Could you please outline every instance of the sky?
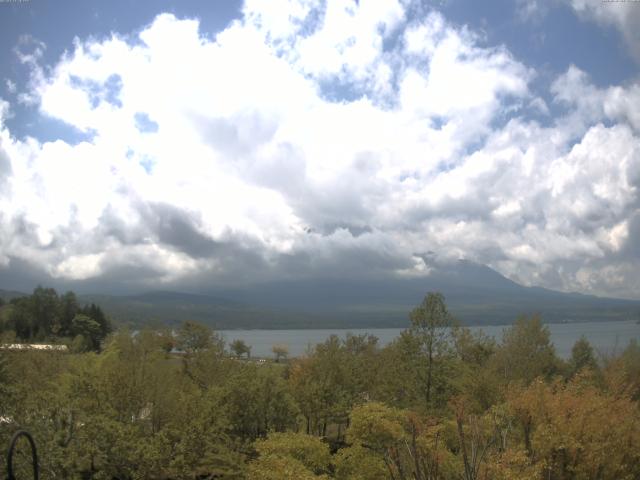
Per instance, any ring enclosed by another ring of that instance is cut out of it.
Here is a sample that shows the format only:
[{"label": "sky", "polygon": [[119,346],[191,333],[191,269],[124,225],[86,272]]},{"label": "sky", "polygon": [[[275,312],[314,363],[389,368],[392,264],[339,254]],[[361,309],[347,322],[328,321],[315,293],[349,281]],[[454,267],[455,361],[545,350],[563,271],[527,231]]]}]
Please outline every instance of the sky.
[{"label": "sky", "polygon": [[40,283],[119,293],[156,289],[203,291],[284,281],[421,277],[460,259],[486,265],[520,284],[640,300],[640,1],[565,0],[423,1],[401,0],[278,0],[147,2],[122,1],[1,0],[0,11],[0,289],[29,289]]}]

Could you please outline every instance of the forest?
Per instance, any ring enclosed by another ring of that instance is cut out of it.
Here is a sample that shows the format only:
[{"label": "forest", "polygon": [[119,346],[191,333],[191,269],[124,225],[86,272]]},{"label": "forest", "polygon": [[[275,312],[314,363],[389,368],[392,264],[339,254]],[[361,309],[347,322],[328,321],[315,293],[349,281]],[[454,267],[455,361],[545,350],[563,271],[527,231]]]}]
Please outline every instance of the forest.
[{"label": "forest", "polygon": [[[541,318],[534,316],[517,318],[499,342],[456,325],[441,294],[431,292],[409,313],[406,330],[392,343],[382,348],[373,335],[331,337],[301,357],[287,359],[284,351],[268,360],[250,358],[249,346],[235,340],[229,347],[211,328],[186,320],[179,329],[114,330],[97,306],[79,307],[70,294],[59,296],[53,290],[37,289],[32,296],[2,306],[3,341],[58,341],[70,345],[69,353],[0,350],[0,445],[7,445],[12,434],[21,428],[31,432],[38,446],[41,474],[43,479],[201,479],[296,480],[329,479],[377,480],[640,479],[640,347],[634,340],[618,352],[596,352],[584,338],[575,343],[570,359],[558,358]],[[18,461],[22,472],[17,478],[30,478],[27,445],[20,444]]]}]

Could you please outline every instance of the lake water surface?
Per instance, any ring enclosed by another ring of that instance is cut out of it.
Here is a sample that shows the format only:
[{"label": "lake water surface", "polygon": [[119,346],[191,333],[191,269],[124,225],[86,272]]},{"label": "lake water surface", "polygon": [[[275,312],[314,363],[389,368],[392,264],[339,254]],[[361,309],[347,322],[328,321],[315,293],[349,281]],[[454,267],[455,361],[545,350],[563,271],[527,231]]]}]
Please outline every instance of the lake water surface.
[{"label": "lake water surface", "polygon": [[[358,334],[372,334],[379,338],[379,343],[382,347],[394,340],[403,329],[397,328],[372,328],[368,329],[317,329],[269,330],[224,330],[220,332],[228,343],[236,339],[244,340],[252,349],[252,357],[269,357],[273,356],[271,349],[274,344],[287,344],[291,356],[299,356],[304,354],[309,346],[324,342],[330,335],[335,334],[344,339],[347,333]],[[632,338],[640,340],[640,325],[633,321],[620,321],[616,322],[603,322],[547,324],[558,355],[565,358],[570,356],[573,345],[581,336],[585,336],[595,350],[608,353],[622,350]],[[500,342],[504,328],[508,326],[484,326],[470,328],[475,331],[482,330]]]}]

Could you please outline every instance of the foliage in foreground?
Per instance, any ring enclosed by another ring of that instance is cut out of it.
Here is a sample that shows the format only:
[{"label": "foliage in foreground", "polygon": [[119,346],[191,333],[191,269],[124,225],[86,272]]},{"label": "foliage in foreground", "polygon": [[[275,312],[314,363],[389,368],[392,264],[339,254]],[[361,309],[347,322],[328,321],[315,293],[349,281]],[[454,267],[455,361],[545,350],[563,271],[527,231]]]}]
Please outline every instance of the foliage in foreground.
[{"label": "foliage in foreground", "polygon": [[[175,336],[165,331],[119,332],[110,336],[101,353],[0,352],[0,442],[7,443],[12,432],[21,427],[32,432],[39,446],[43,478],[86,479],[336,479],[341,480],[610,479],[640,478],[640,410],[640,347],[632,342],[621,354],[598,357],[585,339],[578,341],[568,362],[556,357],[548,332],[538,318],[522,318],[506,331],[501,343],[454,326],[440,295],[428,295],[412,314],[410,327],[393,343],[380,349],[374,336],[332,337],[302,358],[263,363],[250,361],[245,345],[237,343],[228,355],[220,338],[204,326],[187,321]],[[173,346],[183,354],[171,354]]]}]

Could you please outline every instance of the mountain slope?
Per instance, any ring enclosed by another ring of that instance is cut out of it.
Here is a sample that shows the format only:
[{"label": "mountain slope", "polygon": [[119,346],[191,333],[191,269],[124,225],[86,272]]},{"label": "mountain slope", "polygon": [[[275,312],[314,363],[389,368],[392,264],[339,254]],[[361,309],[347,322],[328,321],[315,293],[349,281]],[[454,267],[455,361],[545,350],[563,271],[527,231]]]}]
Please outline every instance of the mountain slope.
[{"label": "mountain slope", "polygon": [[[353,279],[316,279],[276,282],[243,288],[213,291],[203,294],[183,293],[172,291],[154,291],[125,296],[105,295],[78,295],[79,304],[96,303],[117,323],[137,328],[142,325],[164,325],[175,326],[185,320],[193,320],[205,323],[217,328],[265,328],[270,329],[293,328],[336,328],[403,327],[408,325],[408,314],[423,298],[428,291],[438,291],[443,293],[450,310],[462,324],[511,324],[519,315],[539,313],[545,322],[567,322],[621,320],[640,320],[640,301],[604,298],[576,293],[565,293],[538,287],[524,287],[508,279],[486,266],[464,261],[435,266],[428,276],[412,277]],[[7,301],[24,293],[0,289],[0,297]]]},{"label": "mountain slope", "polygon": [[135,326],[146,323],[174,325],[188,319],[204,322],[218,328],[329,328],[400,327],[408,325],[408,314],[430,290],[442,292],[452,313],[464,324],[509,324],[520,315],[539,313],[546,322],[565,322],[640,319],[640,301],[614,299],[571,293],[564,293],[537,287],[524,287],[506,278],[488,267],[464,261],[437,267],[426,277],[355,280],[317,279],[305,281],[277,282],[242,289],[211,292],[216,295],[198,295],[173,292],[153,292],[129,296],[80,296],[81,302],[96,302],[117,321]]},{"label": "mountain slope", "polygon": [[301,316],[294,312],[258,307],[212,296],[166,291],[158,291],[128,296],[96,295],[79,295],[79,303],[96,303],[118,324],[137,328],[145,325],[174,327],[186,320],[198,321],[216,328],[302,328],[312,326],[322,326],[322,318],[305,312]]}]

